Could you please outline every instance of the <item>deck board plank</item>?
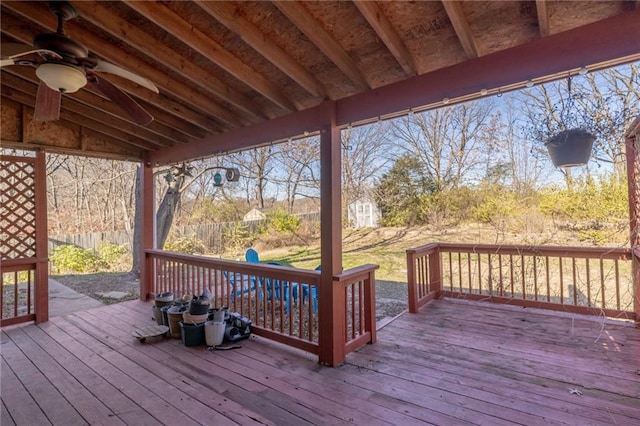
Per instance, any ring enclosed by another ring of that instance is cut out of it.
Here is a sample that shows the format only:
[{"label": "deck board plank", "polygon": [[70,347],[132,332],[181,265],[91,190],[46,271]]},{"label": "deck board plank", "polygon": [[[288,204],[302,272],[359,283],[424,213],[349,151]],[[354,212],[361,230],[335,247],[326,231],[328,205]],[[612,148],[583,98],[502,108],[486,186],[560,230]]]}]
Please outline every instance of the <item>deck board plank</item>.
[{"label": "deck board plank", "polygon": [[[2,351],[3,355],[1,360],[0,369],[1,373],[0,388],[3,406],[6,407],[7,414],[12,420],[13,424],[30,426],[35,424],[42,425],[51,424],[44,412],[40,408],[34,399],[24,387],[18,378],[13,372],[9,365],[5,361],[4,356],[5,346],[3,341]],[[3,426],[5,416],[3,414]]]},{"label": "deck board plank", "polygon": [[[334,408],[338,408],[338,414],[345,412],[344,407],[333,407],[320,395],[315,395],[287,383],[271,375],[265,376],[264,371],[254,369],[245,362],[240,363],[237,359],[228,359],[222,356],[222,351],[206,352],[199,348],[186,348],[174,345],[162,345],[161,349],[172,351],[188,352],[188,355],[181,355],[200,359],[210,369],[227,375],[235,370],[242,376],[243,380],[239,382],[238,377],[228,377],[229,382],[250,383],[253,394],[259,399],[255,403],[262,405],[263,410],[273,410],[267,403],[272,402],[274,406],[291,414],[299,417],[299,421],[307,420],[317,424],[326,424],[343,423],[353,419],[354,415],[349,413],[350,417],[341,419],[336,416]],[[358,420],[372,422],[376,425],[375,419],[363,414]],[[121,332],[121,336],[130,340],[126,326]],[[236,395],[237,389],[228,390],[229,395]],[[248,402],[248,397],[244,395],[239,400]],[[279,423],[285,419],[277,418],[273,420]],[[230,356],[240,355],[239,350]],[[320,410],[315,409],[318,405],[322,405]],[[139,317],[130,317],[135,321]],[[239,369],[239,365],[246,367]],[[256,384],[263,387],[256,388]],[[245,341],[241,344],[250,343]],[[272,391],[277,388],[277,392]]]},{"label": "deck board plank", "polygon": [[25,354],[16,343],[25,335],[19,327],[9,329],[6,333],[8,340],[2,343],[2,357],[14,373],[20,372],[19,379],[22,385],[45,415],[50,423],[56,425],[83,425],[87,422],[37,367],[32,360],[37,355],[37,351],[30,352],[30,358]]},{"label": "deck board plank", "polygon": [[15,329],[11,336],[15,345],[25,353],[32,353],[30,359],[34,365],[49,381],[58,391],[78,412],[84,420],[90,424],[117,425],[125,424],[116,417],[115,413],[98,399],[79,381],[58,363],[59,357],[53,357],[49,355],[47,347],[50,341],[39,334],[33,337],[25,332],[26,329]]},{"label": "deck board plank", "polygon": [[[180,340],[162,338],[142,344],[130,335],[134,325],[152,325],[150,302],[131,301],[59,317],[39,326],[28,325],[2,332],[2,422],[9,424],[44,424],[67,410],[90,423],[163,424],[321,425],[330,424],[434,424],[439,425],[462,424],[637,424],[640,414],[640,330],[613,322],[586,320],[582,316],[542,314],[534,310],[444,299],[434,301],[421,308],[418,314],[404,314],[378,331],[378,343],[366,346],[348,356],[344,365],[337,368],[321,367],[314,356],[256,336],[241,342],[242,349],[231,351],[210,351],[203,347],[185,347]],[[44,399],[69,401],[56,409],[47,404],[39,406],[28,392],[40,380],[49,383],[40,394]],[[98,400],[103,406],[91,418],[86,411]],[[582,397],[568,393],[571,386],[583,391]],[[85,404],[75,402],[84,395],[89,397]]]}]

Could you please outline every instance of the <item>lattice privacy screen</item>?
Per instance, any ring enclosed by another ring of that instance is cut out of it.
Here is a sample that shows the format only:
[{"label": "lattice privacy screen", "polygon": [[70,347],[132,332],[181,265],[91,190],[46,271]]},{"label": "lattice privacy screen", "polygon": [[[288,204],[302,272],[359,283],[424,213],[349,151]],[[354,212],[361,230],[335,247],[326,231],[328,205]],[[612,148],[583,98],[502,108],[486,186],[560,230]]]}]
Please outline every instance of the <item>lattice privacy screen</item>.
[{"label": "lattice privacy screen", "polygon": [[36,232],[35,193],[34,189],[35,183],[35,158],[18,157],[20,158],[2,156],[0,174],[0,259],[5,260],[23,258],[31,258],[36,256]]}]

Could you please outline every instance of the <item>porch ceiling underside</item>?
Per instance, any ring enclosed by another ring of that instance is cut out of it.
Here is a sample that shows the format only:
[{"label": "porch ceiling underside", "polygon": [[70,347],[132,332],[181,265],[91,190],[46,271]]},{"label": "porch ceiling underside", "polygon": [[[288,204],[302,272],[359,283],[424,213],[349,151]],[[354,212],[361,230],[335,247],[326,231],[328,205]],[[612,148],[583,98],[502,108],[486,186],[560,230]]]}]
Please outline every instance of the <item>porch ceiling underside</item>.
[{"label": "porch ceiling underside", "polygon": [[[187,1],[138,2],[75,2],[80,17],[65,23],[66,34],[87,46],[91,56],[111,62],[146,77],[159,87],[159,95],[113,75],[108,78],[130,95],[156,118],[146,127],[137,126],[113,103],[88,88],[64,97],[59,122],[32,122],[37,80],[33,69],[19,65],[1,68],[2,120],[2,145],[6,147],[38,147],[53,151],[120,158],[147,159],[158,165],[207,156],[275,142],[318,130],[335,107],[336,125],[355,124],[442,105],[444,97],[456,101],[479,97],[483,88],[490,95],[523,87],[529,79],[537,82],[564,77],[586,66],[590,70],[640,59],[640,8],[637,1],[539,1],[409,2],[209,2]],[[56,21],[46,2],[1,2],[2,42],[32,43],[34,34],[55,31]]]}]

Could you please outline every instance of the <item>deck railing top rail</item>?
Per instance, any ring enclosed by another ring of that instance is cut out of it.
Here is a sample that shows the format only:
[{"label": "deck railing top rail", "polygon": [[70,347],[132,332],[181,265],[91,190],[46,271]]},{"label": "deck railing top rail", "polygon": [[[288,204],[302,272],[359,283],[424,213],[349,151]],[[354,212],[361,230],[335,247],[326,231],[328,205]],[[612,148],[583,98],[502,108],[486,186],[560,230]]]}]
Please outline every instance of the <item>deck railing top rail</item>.
[{"label": "deck railing top rail", "polygon": [[503,245],[456,243],[432,243],[407,250],[408,283],[409,287],[409,309],[412,313],[431,299],[444,296],[504,303],[518,304],[524,306],[633,319],[638,317],[633,301],[638,290],[634,284],[638,279],[633,271],[633,259],[640,260],[640,248],[610,247],[582,247]]},{"label": "deck railing top rail", "polygon": [[452,243],[432,243],[406,250],[407,254],[426,254],[426,252],[434,252],[437,250],[455,253],[498,254],[509,255],[527,255],[557,257],[567,257],[624,260],[631,260],[632,249],[623,247],[576,247],[524,245],[502,244],[498,245],[486,244]]}]

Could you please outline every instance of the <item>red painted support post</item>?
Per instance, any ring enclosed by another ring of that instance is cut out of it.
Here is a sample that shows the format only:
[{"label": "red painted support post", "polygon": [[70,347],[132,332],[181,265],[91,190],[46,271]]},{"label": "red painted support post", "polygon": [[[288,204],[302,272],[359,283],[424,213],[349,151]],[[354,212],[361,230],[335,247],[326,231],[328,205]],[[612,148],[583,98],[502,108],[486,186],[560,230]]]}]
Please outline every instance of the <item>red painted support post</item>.
[{"label": "red painted support post", "polygon": [[142,226],[142,231],[140,249],[140,300],[148,300],[153,296],[154,288],[154,279],[152,259],[147,257],[145,252],[146,250],[155,248],[156,235],[155,204],[155,198],[153,168],[148,161],[143,161],[138,171],[140,180],[141,195],[142,199],[140,204],[142,211],[140,215]]},{"label": "red painted support post", "polygon": [[[625,135],[626,139],[626,160],[628,183],[630,226],[630,243],[632,250],[640,247],[640,184],[640,116],[634,120],[634,121]],[[632,270],[634,286],[634,307],[636,326],[640,328],[640,267],[636,258],[632,265]]]},{"label": "red painted support post", "polygon": [[371,338],[369,343],[374,344],[377,339],[376,330],[375,305],[376,307],[375,292],[375,272],[371,271],[365,281],[364,292],[364,299],[366,316],[365,319],[365,331],[370,332]]},{"label": "red painted support post", "polygon": [[343,362],[345,357],[346,328],[346,320],[344,316],[345,292],[340,283],[334,283],[333,276],[342,273],[342,231],[341,178],[341,149],[340,130],[336,127],[335,116],[335,104],[331,103],[326,124],[321,128],[320,137],[321,187],[321,262],[322,266],[319,293],[319,362],[333,367]]},{"label": "red painted support post", "polygon": [[434,252],[429,255],[429,291],[435,291],[435,298],[440,298],[442,290],[442,281],[441,254],[440,249],[441,248],[437,247]]},{"label": "red painted support post", "polygon": [[44,150],[37,150],[34,170],[35,178],[34,184],[35,216],[35,243],[36,265],[35,278],[36,276],[35,289],[35,323],[40,323],[48,321],[49,317],[48,309],[49,305],[48,282],[48,243],[47,216],[46,170],[46,162]]},{"label": "red painted support post", "polygon": [[415,259],[416,255],[414,250],[406,250],[407,266],[408,295],[408,308],[410,313],[418,313],[417,288],[415,269]]}]

